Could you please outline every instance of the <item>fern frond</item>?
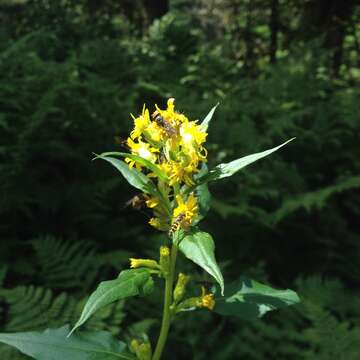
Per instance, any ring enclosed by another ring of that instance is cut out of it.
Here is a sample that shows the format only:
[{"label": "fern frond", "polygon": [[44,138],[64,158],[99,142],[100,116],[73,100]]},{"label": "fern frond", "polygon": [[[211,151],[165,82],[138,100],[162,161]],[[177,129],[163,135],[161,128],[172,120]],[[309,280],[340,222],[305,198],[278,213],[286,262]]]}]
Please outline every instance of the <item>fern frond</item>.
[{"label": "fern frond", "polygon": [[278,222],[290,215],[301,208],[303,208],[309,212],[314,209],[319,209],[323,208],[330,197],[335,194],[360,187],[360,176],[353,176],[341,181],[336,184],[332,186],[326,187],[320,190],[303,194],[293,199],[285,201],[283,205],[276,211],[274,215],[274,220],[276,224]]},{"label": "fern frond", "polygon": [[96,256],[95,247],[93,243],[84,241],[74,241],[76,242],[65,241],[48,235],[36,239],[31,242],[36,254],[36,257],[40,267],[40,276],[41,284],[46,287],[60,289],[76,288],[86,290],[92,285],[99,271],[99,266],[94,260]]},{"label": "fern frond", "polygon": [[342,322],[336,319],[331,313],[320,306],[307,300],[304,304],[304,308],[306,309],[306,315],[312,320],[313,326],[305,331],[305,336],[312,345],[312,349],[307,352],[305,358],[313,360],[325,360],[329,359],[350,360],[355,360],[359,359],[360,353],[360,327],[353,327],[347,322]]}]

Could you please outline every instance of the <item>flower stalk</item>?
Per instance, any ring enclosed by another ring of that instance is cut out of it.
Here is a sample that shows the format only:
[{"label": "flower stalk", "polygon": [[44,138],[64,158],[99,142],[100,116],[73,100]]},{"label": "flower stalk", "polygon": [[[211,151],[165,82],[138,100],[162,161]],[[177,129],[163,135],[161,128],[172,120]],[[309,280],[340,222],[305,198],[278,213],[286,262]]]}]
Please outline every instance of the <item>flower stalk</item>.
[{"label": "flower stalk", "polygon": [[178,250],[177,245],[174,244],[171,249],[170,272],[165,278],[165,284],[164,301],[162,322],[159,336],[152,360],[160,360],[167,338],[172,318],[172,309],[171,311],[173,289],[175,273],[177,253]]}]

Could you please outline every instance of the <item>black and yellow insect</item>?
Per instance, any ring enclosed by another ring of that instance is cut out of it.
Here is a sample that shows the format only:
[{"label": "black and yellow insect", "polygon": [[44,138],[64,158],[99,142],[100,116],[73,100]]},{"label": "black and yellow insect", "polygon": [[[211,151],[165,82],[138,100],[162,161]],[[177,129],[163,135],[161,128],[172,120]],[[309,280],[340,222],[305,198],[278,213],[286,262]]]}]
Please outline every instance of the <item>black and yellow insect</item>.
[{"label": "black and yellow insect", "polygon": [[175,128],[171,125],[169,121],[165,120],[159,113],[160,112],[156,111],[152,114],[152,119],[164,130],[168,137],[172,137],[176,136],[177,132]]},{"label": "black and yellow insect", "polygon": [[171,226],[168,234],[170,235],[168,236],[173,236],[176,231],[179,230],[179,229],[183,222],[185,218],[185,213],[181,213],[175,218]]}]

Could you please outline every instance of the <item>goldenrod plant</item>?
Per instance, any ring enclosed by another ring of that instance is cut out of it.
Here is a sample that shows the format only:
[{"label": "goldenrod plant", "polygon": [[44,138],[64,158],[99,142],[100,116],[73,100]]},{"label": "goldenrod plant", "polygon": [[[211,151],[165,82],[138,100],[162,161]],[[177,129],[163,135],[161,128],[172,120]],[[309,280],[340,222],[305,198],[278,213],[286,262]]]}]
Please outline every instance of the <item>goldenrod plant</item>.
[{"label": "goldenrod plant", "polygon": [[[131,185],[141,192],[129,202],[136,208],[147,207],[152,214],[148,225],[167,235],[168,242],[160,247],[158,259],[129,258],[129,269],[123,270],[116,279],[102,282],[89,298],[78,321],[70,332],[69,325],[58,329],[49,329],[44,332],[33,332],[9,334],[0,334],[0,341],[14,346],[27,355],[40,360],[87,360],[122,359],[161,360],[171,324],[175,326],[181,312],[188,312],[201,309],[218,313],[222,315],[237,316],[250,320],[260,317],[269,311],[297,303],[300,299],[293,290],[277,290],[242,276],[230,284],[225,283],[215,256],[215,242],[210,234],[201,230],[199,224],[209,210],[211,198],[207,183],[231,176],[248,165],[275,152],[291,140],[271,149],[243,157],[228,163],[220,164],[209,170],[207,166],[208,151],[205,146],[208,128],[217,106],[213,107],[202,122],[194,121],[175,109],[175,101],[172,97],[167,102],[166,110],[155,106],[152,112],[144,105],[141,114],[133,117],[134,127],[126,141],[127,152],[107,152],[94,157],[106,161],[116,168]],[[151,344],[147,336],[134,337],[127,344],[115,338],[108,332],[84,332],[79,328],[100,309],[119,300],[135,296],[149,296],[154,288],[154,278],[162,279],[165,283],[163,310],[160,331],[156,344]],[[179,253],[200,267],[213,281],[210,287],[198,286],[197,294],[191,293],[188,288],[192,280],[192,275],[177,271],[176,262]]]}]

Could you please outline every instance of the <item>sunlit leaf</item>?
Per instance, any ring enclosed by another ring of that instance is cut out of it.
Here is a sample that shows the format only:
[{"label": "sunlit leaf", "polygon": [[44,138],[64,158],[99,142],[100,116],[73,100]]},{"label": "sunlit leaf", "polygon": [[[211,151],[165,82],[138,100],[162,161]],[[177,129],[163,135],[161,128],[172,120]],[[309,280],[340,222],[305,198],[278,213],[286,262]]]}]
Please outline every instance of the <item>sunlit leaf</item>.
[{"label": "sunlit leaf", "polygon": [[209,171],[209,173],[199,178],[198,181],[199,184],[211,181],[217,180],[231,176],[240,170],[249,165],[271,154],[279,149],[296,138],[293,138],[278,146],[268,150],[262,152],[249,155],[235,160],[228,163],[219,164],[213,169]]},{"label": "sunlit leaf", "polygon": [[146,193],[151,194],[158,197],[158,192],[156,187],[154,183],[145,175],[139,171],[135,168],[130,169],[128,165],[124,161],[108,156],[103,156],[99,155],[94,159],[101,159],[106,161],[113,165],[116,169],[120,171],[124,178],[128,181],[130,185]]},{"label": "sunlit leaf", "polygon": [[205,118],[200,125],[202,131],[207,131],[209,124],[214,114],[217,107],[218,107],[219,103],[217,103],[209,112]]},{"label": "sunlit leaf", "polygon": [[[197,199],[199,211],[199,215],[197,219],[195,220],[194,224],[198,224],[206,215],[208,212],[210,208],[211,202],[211,194],[208,187],[207,182],[195,187],[195,194]],[[199,173],[195,178],[195,180],[200,177],[208,173],[208,169],[206,165],[207,164],[203,164],[201,169]]]},{"label": "sunlit leaf", "polygon": [[101,282],[98,287],[89,298],[78,321],[75,325],[70,334],[76,329],[83,324],[97,311],[103,307],[111,303],[128,297],[150,293],[153,288],[153,281],[148,270],[146,269],[131,269],[122,271],[117,279]]},{"label": "sunlit leaf", "polygon": [[100,153],[99,157],[118,156],[126,158],[129,158],[146,167],[146,168],[150,170],[157,175],[160,179],[164,181],[168,181],[169,180],[166,174],[157,166],[148,160],[138,155],[121,152],[106,152],[101,154]]},{"label": "sunlit leaf", "polygon": [[185,236],[181,241],[179,247],[180,249],[187,258],[191,260],[202,268],[215,278],[215,280],[220,284],[222,294],[224,290],[224,282],[222,274],[220,269],[216,261],[215,256],[215,245],[211,235],[205,232],[197,231]]},{"label": "sunlit leaf", "polygon": [[284,290],[280,290],[274,289],[268,286],[242,276],[240,279],[226,286],[225,297],[216,297],[216,305],[214,311],[223,315],[237,316],[249,320],[251,320],[262,316],[268,312],[274,310],[298,303],[300,300],[296,292],[288,289]]}]

